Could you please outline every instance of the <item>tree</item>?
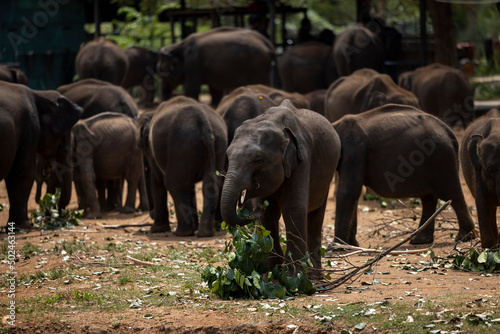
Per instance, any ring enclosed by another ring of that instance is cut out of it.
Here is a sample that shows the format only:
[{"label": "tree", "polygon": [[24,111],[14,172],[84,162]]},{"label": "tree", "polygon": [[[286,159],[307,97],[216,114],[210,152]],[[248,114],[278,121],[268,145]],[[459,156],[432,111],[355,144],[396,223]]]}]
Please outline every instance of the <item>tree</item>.
[{"label": "tree", "polygon": [[458,66],[456,50],[456,32],[452,17],[451,4],[449,3],[438,2],[435,0],[427,0],[427,7],[430,18],[432,22],[434,33],[435,57],[435,61],[442,64],[454,67]]}]

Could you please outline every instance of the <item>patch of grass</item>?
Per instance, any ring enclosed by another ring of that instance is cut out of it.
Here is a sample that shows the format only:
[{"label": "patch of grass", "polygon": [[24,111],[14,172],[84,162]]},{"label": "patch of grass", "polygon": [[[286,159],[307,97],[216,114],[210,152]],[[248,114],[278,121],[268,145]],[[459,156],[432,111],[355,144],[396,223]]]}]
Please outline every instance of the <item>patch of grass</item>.
[{"label": "patch of grass", "polygon": [[28,258],[32,257],[36,255],[45,252],[39,247],[29,242],[25,242],[23,245],[21,254],[22,254],[23,257]]},{"label": "patch of grass", "polygon": [[67,252],[69,256],[71,256],[78,251],[80,251],[93,254],[93,252],[97,251],[98,247],[94,245],[87,245],[85,241],[77,240],[69,241],[65,240],[61,240],[59,244],[55,246],[53,250],[55,253],[59,253],[63,250]]},{"label": "patch of grass", "polygon": [[104,249],[110,252],[116,252],[121,253],[125,251],[126,249],[127,248],[123,245],[119,245],[114,243],[107,243],[104,247]]}]

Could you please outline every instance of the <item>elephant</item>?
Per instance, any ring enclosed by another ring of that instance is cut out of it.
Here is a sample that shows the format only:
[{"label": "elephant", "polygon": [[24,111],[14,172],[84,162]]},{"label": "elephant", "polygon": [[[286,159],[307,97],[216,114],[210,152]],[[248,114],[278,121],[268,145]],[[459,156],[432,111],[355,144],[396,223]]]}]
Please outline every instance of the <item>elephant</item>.
[{"label": "elephant", "polygon": [[464,128],[475,119],[474,98],[474,93],[467,77],[462,71],[442,64],[435,63],[422,67],[418,68],[414,71],[404,72],[398,77],[398,84],[402,87],[414,93],[417,97],[423,110],[444,120],[448,125],[457,126],[460,122]]},{"label": "elephant", "polygon": [[416,96],[412,93],[398,86],[388,75],[379,73],[372,69],[365,68],[356,71],[350,75],[342,77],[331,84],[326,93],[325,98],[325,117],[332,122],[336,121],[346,114],[358,114],[389,103],[409,105],[414,107],[419,108],[419,102]]},{"label": "elephant", "polygon": [[125,78],[129,65],[128,57],[123,49],[119,47],[116,43],[102,36],[83,45],[78,52],[75,61],[76,73],[80,79],[94,78],[109,82],[116,85],[121,85]]},{"label": "elephant", "polygon": [[1,142],[5,143],[0,150],[1,159],[0,164],[0,180],[5,179],[10,206],[8,222],[15,223],[15,228],[19,229],[23,228],[27,229],[32,228],[27,216],[28,199],[35,178],[36,160],[37,152],[49,160],[57,154],[56,150],[62,143],[62,138],[78,120],[82,113],[82,109],[55,90],[33,90],[24,85],[0,81],[0,136]]},{"label": "elephant", "polygon": [[[175,232],[176,236],[192,236],[197,229],[197,237],[209,237],[214,235],[214,223],[219,206],[220,190],[222,182],[216,174],[216,170],[223,173],[225,162],[225,151],[227,147],[227,130],[223,120],[212,108],[189,97],[180,96],[161,103],[156,110],[142,114],[139,120],[140,128],[141,148],[148,161],[152,201],[154,208],[154,222],[151,228],[152,233],[171,231],[167,206],[167,190],[173,198],[178,224]],[[203,211],[199,221],[196,205],[195,185],[199,180],[203,182],[202,190],[203,196]]]},{"label": "elephant", "polygon": [[278,105],[286,99],[290,100],[296,108],[306,109],[310,109],[309,100],[302,94],[295,92],[287,92],[287,91],[272,87],[262,84],[253,84],[245,86],[258,94],[265,94],[274,101]]},{"label": "elephant", "polygon": [[216,110],[217,113],[221,115],[227,125],[228,141],[228,145],[231,143],[234,136],[235,131],[245,120],[253,118],[265,112],[269,108],[277,105],[273,100],[266,95],[262,94],[258,94],[246,86],[243,86],[236,89],[224,97]]},{"label": "elephant", "polygon": [[1,81],[5,81],[13,83],[17,83],[26,85],[28,84],[28,80],[24,72],[20,69],[14,66],[4,65],[0,65],[0,79]]},{"label": "elephant", "polygon": [[[270,232],[274,240],[274,254],[269,257],[268,263],[271,269],[275,264],[282,263],[283,252],[279,244],[279,220],[281,215],[285,223],[287,239],[287,261],[299,261],[309,250],[314,268],[321,269],[321,250],[322,228],[329,188],[340,156],[340,140],[332,126],[323,116],[306,109],[297,109],[289,100],[285,100],[278,106],[269,108],[266,112],[252,119],[246,120],[235,132],[234,139],[226,151],[229,163],[223,186],[221,201],[221,212],[225,222],[231,226],[245,225],[257,220]],[[236,207],[248,212],[247,216],[237,214]],[[266,200],[269,205],[265,207]]]},{"label": "elephant", "polygon": [[[69,99],[83,108],[83,113],[80,119],[86,119],[100,113],[107,111],[122,113],[132,118],[137,118],[138,110],[136,103],[123,88],[102,80],[94,79],[84,79],[73,83],[61,86],[57,90]],[[49,166],[42,160],[38,163],[36,176],[37,186],[36,200],[40,198],[42,186],[44,182],[47,184],[47,192],[52,193],[57,187],[61,189],[61,194],[59,208],[65,208],[69,203],[71,198],[72,166],[72,157],[73,151],[70,137],[71,133],[67,133],[61,146],[59,147],[57,155],[59,159],[55,167],[48,170],[44,168]],[[121,208],[121,181],[115,180],[109,180],[107,185],[100,185],[108,188],[108,209],[117,208]]]},{"label": "elephant", "polygon": [[325,98],[327,90],[328,89],[318,89],[320,90],[315,90],[308,93],[304,95],[307,100],[309,101],[310,109],[324,116],[325,116]]},{"label": "elephant", "polygon": [[157,68],[157,72],[162,79],[163,99],[169,99],[172,95],[172,88],[183,82],[185,95],[198,100],[201,84],[208,84],[212,97],[212,104],[215,108],[222,98],[224,91],[228,91],[244,85],[261,83],[268,85],[270,81],[272,63],[275,62],[275,49],[271,42],[261,34],[255,31],[241,28],[219,27],[205,32],[192,34],[180,42],[161,48]]},{"label": "elephant", "polygon": [[76,82],[58,87],[57,90],[82,107],[84,111],[81,119],[88,118],[104,111],[109,111],[121,113],[133,118],[138,118],[138,109],[135,102],[125,89],[121,87],[102,80],[94,79],[84,79]]},{"label": "elephant", "polygon": [[279,76],[281,81],[282,89],[289,92],[297,92],[303,94],[316,90],[328,88],[330,84],[338,78],[337,72],[333,58],[332,47],[317,41],[310,41],[308,42],[296,45],[284,51],[278,59],[277,64]]},{"label": "elephant", "polygon": [[[357,205],[363,185],[369,187],[380,196],[387,198],[397,198],[420,197],[422,204],[421,227],[435,211],[438,199],[452,200],[451,204],[458,218],[459,231],[456,237],[457,241],[475,238],[474,224],[468,210],[460,184],[458,158],[458,142],[451,128],[434,116],[409,105],[388,104],[357,115],[347,115],[333,123],[342,143],[341,160],[338,165],[339,181],[336,191],[335,238],[354,246],[360,245],[356,239],[357,217]],[[424,244],[433,242],[434,222],[409,241],[413,244]]]},{"label": "elephant", "polygon": [[128,70],[122,85],[126,89],[130,89],[139,85],[140,89],[139,100],[138,104],[146,107],[150,107],[154,106],[154,101],[157,84],[155,81],[156,70],[156,66],[158,59],[158,54],[145,48],[135,46],[124,49],[129,64]]},{"label": "elephant", "polygon": [[357,70],[364,68],[370,68],[379,72],[382,72],[384,68],[385,49],[379,36],[375,34],[365,27],[360,25],[356,25],[345,30],[336,37],[333,49],[333,56],[338,75],[341,76],[346,76]]},{"label": "elephant", "polygon": [[500,244],[500,238],[497,225],[496,212],[497,205],[500,205],[500,169],[498,158],[500,151],[500,111],[497,109],[492,109],[486,114],[479,118],[469,125],[465,131],[460,148],[460,159],[464,178],[471,192],[475,199],[478,217],[481,243],[482,248],[498,248]]},{"label": "elephant", "polygon": [[[114,112],[103,112],[86,119],[79,120],[73,127],[72,132],[74,141],[73,150],[73,170],[75,187],[79,198],[79,208],[84,210],[84,217],[93,219],[102,217],[101,207],[105,206],[103,180],[126,180],[128,190],[125,205],[119,210],[123,213],[135,213],[136,194],[139,189],[140,203],[139,207],[141,211],[148,211],[148,205],[144,177],[143,157],[139,145],[139,130],[135,120],[123,114]],[[99,191],[99,199],[96,195]]]}]

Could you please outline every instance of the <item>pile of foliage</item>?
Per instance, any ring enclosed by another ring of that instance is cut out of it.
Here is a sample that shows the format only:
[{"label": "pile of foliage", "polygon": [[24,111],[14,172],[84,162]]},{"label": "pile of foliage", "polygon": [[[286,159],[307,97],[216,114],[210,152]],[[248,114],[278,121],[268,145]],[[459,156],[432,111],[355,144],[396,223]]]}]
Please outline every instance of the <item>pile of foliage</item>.
[{"label": "pile of foliage", "polygon": [[61,194],[61,190],[57,187],[55,194],[47,193],[39,202],[39,208],[32,212],[31,216],[34,226],[45,230],[61,228],[61,227],[72,228],[82,224],[79,218],[83,215],[83,210],[70,210],[66,209],[62,210],[59,207],[59,202]]},{"label": "pile of foliage", "polygon": [[480,252],[474,248],[470,248],[468,252],[455,255],[453,262],[456,267],[463,270],[475,272],[487,272],[500,271],[500,250],[494,251],[489,249],[485,249]]},{"label": "pile of foliage", "polygon": [[302,293],[309,295],[314,293],[315,289],[306,274],[310,261],[308,253],[298,262],[304,267],[304,272],[292,273],[294,267],[285,265],[276,266],[269,272],[267,259],[273,248],[274,241],[270,235],[270,231],[259,225],[250,224],[246,226],[232,227],[223,222],[221,226],[233,236],[232,242],[226,244],[226,256],[229,267],[224,267],[208,265],[202,274],[203,279],[214,294],[223,299],[248,298],[258,299],[265,298],[282,298]]}]

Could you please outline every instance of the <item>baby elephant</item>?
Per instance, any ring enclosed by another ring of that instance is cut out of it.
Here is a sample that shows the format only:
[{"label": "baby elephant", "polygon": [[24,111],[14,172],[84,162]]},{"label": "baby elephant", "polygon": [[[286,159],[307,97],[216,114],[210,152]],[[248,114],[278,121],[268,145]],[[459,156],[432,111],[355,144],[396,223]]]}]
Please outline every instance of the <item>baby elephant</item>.
[{"label": "baby elephant", "polygon": [[[208,237],[214,234],[213,226],[219,201],[222,182],[216,175],[216,171],[223,171],[225,160],[225,151],[227,147],[227,131],[223,119],[210,107],[191,98],[180,96],[161,103],[155,111],[140,115],[141,148],[148,160],[152,198],[155,212],[154,223],[150,232],[159,232],[170,231],[169,214],[167,207],[167,191],[172,195],[178,222],[176,236],[191,236],[198,230],[197,237]],[[198,213],[196,205],[195,183],[203,181],[203,209],[200,225],[198,229]]]},{"label": "baby elephant", "polygon": [[[320,252],[322,228],[329,188],[340,156],[340,142],[339,137],[326,118],[310,110],[295,108],[289,100],[284,100],[279,106],[270,108],[260,116],[246,121],[236,130],[234,138],[227,150],[229,164],[224,183],[221,201],[221,210],[224,220],[231,226],[247,224],[260,217],[262,225],[271,232],[274,241],[274,251],[277,255],[269,258],[270,267],[283,261],[283,252],[279,244],[279,222],[281,214],[285,223],[287,239],[287,259],[296,261],[301,259],[307,250],[311,253],[312,262],[315,268],[321,268],[321,257]],[[238,215],[236,211],[237,206],[249,211],[248,217]],[[264,207],[264,200],[269,203],[268,208]]]},{"label": "baby elephant", "polygon": [[482,248],[494,248],[500,246],[500,241],[496,219],[496,209],[500,202],[500,111],[496,109],[492,109],[485,115],[475,121],[466,129],[460,149],[460,158],[462,166],[463,175],[470,190],[475,199],[476,203],[479,224],[481,241]]},{"label": "baby elephant", "polygon": [[[388,104],[357,115],[347,115],[333,124],[340,137],[342,144],[341,160],[338,167],[339,177],[336,204],[335,237],[349,244],[359,246],[356,239],[357,217],[357,204],[363,185],[369,187],[382,197],[397,198],[420,197],[422,202],[422,214],[420,225],[424,224],[435,211],[438,199],[452,200],[451,204],[458,218],[459,230],[455,240],[467,240],[475,237],[474,225],[468,210],[460,184],[458,166],[458,143],[451,129],[443,122],[435,117],[411,106]],[[434,221],[411,240],[412,244],[433,243]]]},{"label": "baby elephant", "polygon": [[[140,209],[146,211],[148,207],[144,179],[143,157],[138,144],[138,128],[133,119],[123,114],[114,112],[104,112],[78,122],[72,129],[74,140],[74,181],[79,201],[79,207],[85,210],[85,218],[98,218],[102,216],[101,211],[104,200],[104,180],[126,180],[128,191],[125,205],[120,211],[124,213],[130,213],[135,211],[136,193],[138,188],[140,192]],[[96,192],[96,187],[99,192],[99,202]]]}]

